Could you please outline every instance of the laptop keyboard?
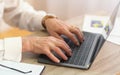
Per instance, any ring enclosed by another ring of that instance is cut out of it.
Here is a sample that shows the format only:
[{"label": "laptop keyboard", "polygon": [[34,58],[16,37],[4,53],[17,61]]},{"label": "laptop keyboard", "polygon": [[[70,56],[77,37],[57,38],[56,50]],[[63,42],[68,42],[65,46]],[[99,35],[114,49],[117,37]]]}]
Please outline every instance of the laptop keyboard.
[{"label": "laptop keyboard", "polygon": [[[91,53],[91,48],[93,44],[93,41],[95,44],[94,39],[96,38],[96,34],[91,33],[87,32],[82,32],[84,33],[84,37],[85,39],[83,43],[82,42],[80,46],[76,46],[71,40],[64,36],[62,36],[67,44],[69,45],[72,51],[72,56],[67,58],[69,59],[66,61],[62,59],[59,55],[54,52],[52,52],[55,56],[61,60],[60,64],[55,63],[51,60],[45,55],[42,54],[38,57],[40,57],[38,62],[46,63],[60,65],[65,65],[66,66],[73,65],[80,68],[79,66],[83,66],[87,65],[89,63],[86,64],[87,60],[89,62],[92,60],[88,60],[88,56],[89,58],[91,54],[90,51]],[[64,50],[63,52],[65,53]]]},{"label": "laptop keyboard", "polygon": [[67,61],[61,60],[61,63],[64,63],[78,65],[85,65],[85,63],[88,57],[90,50],[92,43],[93,45],[93,41],[95,38],[95,34],[85,32],[84,35],[85,39],[83,43],[82,42],[80,46],[76,46],[72,41],[67,39],[68,38],[64,38],[64,39],[70,47],[72,51],[72,53],[73,53],[71,57],[69,57]]}]

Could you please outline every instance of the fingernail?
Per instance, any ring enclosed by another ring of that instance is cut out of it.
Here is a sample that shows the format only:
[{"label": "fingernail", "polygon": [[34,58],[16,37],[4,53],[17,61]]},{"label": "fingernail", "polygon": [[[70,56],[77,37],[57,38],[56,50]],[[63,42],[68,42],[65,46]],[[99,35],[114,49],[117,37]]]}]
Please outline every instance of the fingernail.
[{"label": "fingernail", "polygon": [[80,45],[78,41],[77,43],[78,47]]},{"label": "fingernail", "polygon": [[69,55],[72,56],[72,52],[70,52]]},{"label": "fingernail", "polygon": [[65,60],[68,60],[67,56],[66,58],[65,56]]},{"label": "fingernail", "polygon": [[84,38],[81,42],[82,44],[84,42]]},{"label": "fingernail", "polygon": [[60,63],[60,60],[55,61],[58,63]]},{"label": "fingernail", "polygon": [[83,42],[85,39],[85,37],[83,37]]},{"label": "fingernail", "polygon": [[72,52],[71,48],[69,48],[69,51]]}]

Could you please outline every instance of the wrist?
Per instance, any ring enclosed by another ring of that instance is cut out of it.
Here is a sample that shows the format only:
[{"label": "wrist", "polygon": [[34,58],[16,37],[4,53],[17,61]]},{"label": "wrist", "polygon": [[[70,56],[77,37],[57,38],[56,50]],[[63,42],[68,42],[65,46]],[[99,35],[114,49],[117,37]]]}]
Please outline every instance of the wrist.
[{"label": "wrist", "polygon": [[31,52],[32,51],[32,47],[30,45],[30,41],[28,37],[23,37],[22,40],[22,52]]},{"label": "wrist", "polygon": [[49,19],[56,19],[58,18],[54,15],[47,15],[43,17],[42,21],[42,25],[46,30],[46,21]]}]

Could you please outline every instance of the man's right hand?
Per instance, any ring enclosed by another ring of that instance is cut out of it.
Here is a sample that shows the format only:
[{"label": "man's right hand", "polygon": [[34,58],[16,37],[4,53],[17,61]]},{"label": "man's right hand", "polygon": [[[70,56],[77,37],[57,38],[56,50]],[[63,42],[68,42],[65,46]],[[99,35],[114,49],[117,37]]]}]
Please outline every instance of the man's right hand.
[{"label": "man's right hand", "polygon": [[57,63],[61,62],[60,61],[59,59],[52,54],[52,49],[54,51],[65,60],[69,59],[67,57],[62,51],[63,49],[70,57],[72,53],[70,48],[64,41],[57,38],[51,36],[47,37],[38,37],[34,36],[36,37],[23,37],[22,40],[22,51],[25,52],[32,52],[38,54],[44,54],[48,56],[51,60]]}]

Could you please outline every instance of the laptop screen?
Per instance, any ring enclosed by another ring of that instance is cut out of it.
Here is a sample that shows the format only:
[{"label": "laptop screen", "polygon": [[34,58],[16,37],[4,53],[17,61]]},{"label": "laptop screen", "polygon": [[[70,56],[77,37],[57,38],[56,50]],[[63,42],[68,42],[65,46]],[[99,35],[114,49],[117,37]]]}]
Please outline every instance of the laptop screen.
[{"label": "laptop screen", "polygon": [[119,8],[120,4],[120,0],[119,2],[114,9],[107,23],[104,28],[105,33],[106,35],[106,39],[108,37],[114,26],[114,25],[116,18]]}]

